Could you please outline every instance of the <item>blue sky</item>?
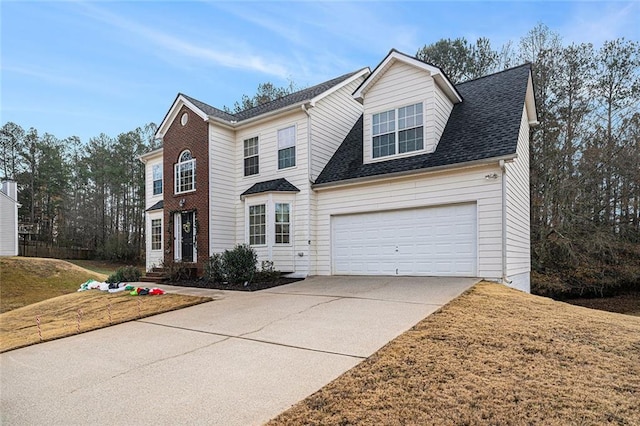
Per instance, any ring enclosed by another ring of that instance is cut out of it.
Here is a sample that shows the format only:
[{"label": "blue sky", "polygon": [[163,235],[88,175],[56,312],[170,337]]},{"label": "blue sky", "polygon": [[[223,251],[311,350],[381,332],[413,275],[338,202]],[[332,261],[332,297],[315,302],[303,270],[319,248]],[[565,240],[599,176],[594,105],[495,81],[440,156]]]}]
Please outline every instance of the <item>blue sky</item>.
[{"label": "blue sky", "polygon": [[622,37],[640,42],[640,2],[250,2],[188,1],[84,2],[4,1],[0,4],[1,24],[1,60],[0,125],[12,120],[25,128],[33,127],[61,138],[77,135],[85,142],[101,133],[113,136],[153,121],[159,124],[179,91],[217,107],[230,106],[244,94],[253,94],[259,83],[268,81],[285,86],[290,79],[300,86],[309,86],[366,66],[375,67],[392,47],[412,55],[421,47],[442,38],[466,37],[470,42],[481,36],[489,37],[495,48],[510,40],[515,43],[539,22],[560,33],[565,42],[592,42],[597,48],[603,41]]}]

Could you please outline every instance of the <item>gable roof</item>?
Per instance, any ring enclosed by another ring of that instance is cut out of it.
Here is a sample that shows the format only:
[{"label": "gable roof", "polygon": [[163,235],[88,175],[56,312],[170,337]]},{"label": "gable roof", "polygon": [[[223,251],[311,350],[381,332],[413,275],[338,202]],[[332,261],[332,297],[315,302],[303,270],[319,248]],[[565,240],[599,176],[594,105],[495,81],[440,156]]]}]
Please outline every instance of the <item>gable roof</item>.
[{"label": "gable roof", "polygon": [[261,182],[255,184],[241,194],[241,198],[245,196],[250,195],[261,193],[270,192],[300,192],[299,189],[284,178],[277,179]]},{"label": "gable roof", "polygon": [[450,80],[440,68],[392,48],[387,55],[353,93],[355,99],[361,101],[368,89],[377,82],[388,69],[396,62],[401,62],[417,68],[429,73],[436,83],[447,96],[452,103],[457,103],[462,101],[462,97]]},{"label": "gable roof", "polygon": [[515,157],[523,110],[530,80],[530,63],[457,85],[456,89],[463,97],[463,102],[455,104],[435,152],[365,164],[363,162],[363,120],[361,116],[316,180],[314,186],[324,185],[356,179],[387,176],[385,175],[408,173],[433,168],[445,167],[484,160]]},{"label": "gable roof", "polygon": [[161,137],[165,132],[166,128],[173,122],[178,111],[182,105],[186,105],[192,109],[205,121],[212,118],[228,126],[236,126],[253,119],[257,119],[267,115],[281,112],[308,102],[313,103],[340,86],[347,83],[351,80],[370,73],[367,67],[332,79],[308,88],[298,91],[264,104],[236,113],[229,113],[182,93],[178,93],[171,107],[160,124],[156,133],[156,137]]}]

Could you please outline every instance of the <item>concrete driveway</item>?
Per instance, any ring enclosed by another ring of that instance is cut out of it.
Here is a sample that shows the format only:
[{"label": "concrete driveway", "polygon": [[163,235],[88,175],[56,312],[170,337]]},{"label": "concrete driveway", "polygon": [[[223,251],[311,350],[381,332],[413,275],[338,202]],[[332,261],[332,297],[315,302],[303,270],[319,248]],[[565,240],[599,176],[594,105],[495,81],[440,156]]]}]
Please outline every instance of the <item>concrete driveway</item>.
[{"label": "concrete driveway", "polygon": [[212,295],[216,301],[2,354],[0,358],[1,424],[6,425],[29,424],[80,424],[139,425],[209,424],[232,425],[261,424],[317,390],[346,371],[477,282],[474,278],[356,277],[313,277],[301,282],[253,293],[180,288],[180,292]]}]

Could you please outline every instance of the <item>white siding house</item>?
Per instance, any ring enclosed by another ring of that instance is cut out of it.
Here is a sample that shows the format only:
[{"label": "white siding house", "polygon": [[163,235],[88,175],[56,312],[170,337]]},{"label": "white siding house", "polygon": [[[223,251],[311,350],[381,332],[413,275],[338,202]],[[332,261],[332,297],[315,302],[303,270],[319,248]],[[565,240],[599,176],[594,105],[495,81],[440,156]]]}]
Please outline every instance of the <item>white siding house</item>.
[{"label": "white siding house", "polygon": [[15,181],[3,181],[0,188],[0,256],[17,256],[19,240],[18,235],[18,212],[19,204],[17,200],[17,186]]},{"label": "white siding house", "polygon": [[[162,194],[153,194],[153,169],[164,162],[164,170],[172,170],[175,158],[164,158],[162,149],[142,156],[147,176],[147,268],[157,265],[172,251],[167,241],[181,231],[163,223],[163,204],[173,203],[171,215],[208,211],[206,247],[196,247],[212,255],[246,242],[257,252],[259,260],[273,260],[276,269],[301,276],[337,274],[384,275],[471,276],[499,281],[529,291],[529,126],[537,123],[529,65],[523,66],[454,86],[439,68],[392,50],[371,73],[368,67],[234,115],[184,95],[178,95],[156,136],[162,139],[178,119],[190,114],[207,124],[207,166],[193,173],[207,173],[207,208],[188,206],[199,201],[197,187],[186,200],[166,187]],[[185,137],[198,139],[198,130],[181,124],[185,132],[164,141],[164,152],[179,153]],[[161,250],[150,231],[160,222],[162,226]],[[165,176],[170,183],[177,178]]]}]

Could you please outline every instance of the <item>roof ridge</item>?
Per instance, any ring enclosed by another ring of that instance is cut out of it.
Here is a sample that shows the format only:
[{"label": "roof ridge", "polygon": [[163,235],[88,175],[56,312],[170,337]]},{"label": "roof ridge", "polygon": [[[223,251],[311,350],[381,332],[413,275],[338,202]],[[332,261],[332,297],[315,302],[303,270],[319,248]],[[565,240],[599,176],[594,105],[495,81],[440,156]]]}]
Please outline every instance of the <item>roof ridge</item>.
[{"label": "roof ridge", "polygon": [[248,108],[237,113],[232,115],[237,115],[244,114],[254,109],[259,108],[264,108],[270,104],[275,102],[280,101],[289,97],[293,97],[305,91],[314,91],[312,90],[336,80],[344,80],[366,68],[366,67],[355,71],[341,75],[319,83],[309,87],[304,88],[288,94],[284,96],[277,98],[265,103]]},{"label": "roof ridge", "polygon": [[489,74],[459,83],[454,86],[458,86],[463,85],[465,84],[489,77],[495,76],[499,74],[515,70],[519,68],[526,67],[530,68],[531,70],[532,64],[531,62],[525,62],[525,63],[502,70]]}]

